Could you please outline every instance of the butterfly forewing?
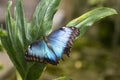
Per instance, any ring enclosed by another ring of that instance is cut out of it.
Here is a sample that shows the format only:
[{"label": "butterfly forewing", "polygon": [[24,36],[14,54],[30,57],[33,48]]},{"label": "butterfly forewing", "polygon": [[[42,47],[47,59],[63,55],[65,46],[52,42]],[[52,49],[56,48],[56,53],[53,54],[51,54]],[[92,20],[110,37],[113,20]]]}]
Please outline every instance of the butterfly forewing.
[{"label": "butterfly forewing", "polygon": [[51,34],[50,35],[48,38],[48,40],[51,45],[51,46],[58,58],[61,58],[63,53],[64,53],[65,48],[67,44],[67,42],[68,42],[72,32],[73,32],[71,28],[70,27],[66,28],[68,27],[64,27],[60,28],[60,29],[55,31]]}]

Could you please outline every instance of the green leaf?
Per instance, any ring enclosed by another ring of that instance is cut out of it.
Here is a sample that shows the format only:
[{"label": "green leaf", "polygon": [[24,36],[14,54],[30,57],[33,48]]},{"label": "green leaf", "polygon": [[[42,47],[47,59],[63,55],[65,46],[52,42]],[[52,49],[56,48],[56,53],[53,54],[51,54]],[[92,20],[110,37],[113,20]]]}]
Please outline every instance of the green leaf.
[{"label": "green leaf", "polygon": [[37,79],[38,80],[43,71],[46,69],[46,64],[38,62],[34,62],[33,65],[29,65],[29,68],[28,66],[29,69],[27,69],[25,80],[36,80]]},{"label": "green leaf", "polygon": [[77,18],[71,21],[66,25],[69,26],[74,26],[80,29],[80,36],[82,36],[86,31],[88,27],[92,25],[97,21],[108,16],[115,14],[117,14],[116,10],[115,10],[111,8],[103,7],[99,7],[101,8],[97,8],[88,12]]},{"label": "green leaf", "polygon": [[18,33],[18,35],[21,43],[24,48],[24,45],[26,45],[26,41],[25,43],[26,39],[26,23],[25,16],[22,4],[22,0],[17,0],[16,7],[14,8],[15,22],[15,26],[18,26],[14,29],[18,30],[19,35]]},{"label": "green leaf", "polygon": [[1,37],[1,39],[2,43],[8,54],[13,63],[16,67],[18,71],[23,75],[20,76],[23,76],[25,71],[22,64],[23,58],[21,60],[21,51],[24,51],[20,49],[23,47],[19,46],[20,45],[17,34],[18,34],[17,30],[18,31],[15,26],[13,18],[11,17],[10,10],[12,3],[12,1],[10,1],[8,2],[7,11],[6,18],[7,32],[8,36],[4,37]]},{"label": "green leaf", "polygon": [[4,33],[8,36],[0,36],[1,37],[1,41],[3,45],[6,50],[8,55],[16,68],[18,71],[20,75],[17,77],[19,77],[20,80],[20,76],[24,80],[35,80],[39,79],[40,76],[44,70],[46,66],[46,64],[45,63],[35,62],[27,62],[24,57],[26,48],[27,48],[30,43],[38,39],[42,35],[36,36],[39,34],[43,34],[43,30],[45,33],[49,33],[51,31],[53,16],[55,13],[59,4],[60,0],[41,0],[39,4],[38,5],[33,17],[32,21],[30,23],[28,22],[27,21],[24,15],[23,5],[22,4],[22,0],[17,0],[16,7],[15,5],[14,12],[14,18],[12,18],[10,10],[11,8],[12,2],[11,0],[9,1],[8,2],[6,16],[6,20],[7,30],[6,32],[3,30],[0,31],[2,33]]},{"label": "green leaf", "polygon": [[66,77],[61,77],[53,80],[73,80],[71,78],[64,76]]},{"label": "green leaf", "polygon": [[[31,30],[31,35],[34,36],[33,39],[38,39],[42,37],[43,36],[48,35],[51,31],[52,27],[53,17],[55,13],[57,10],[60,0],[41,0],[41,1],[38,5],[34,14],[33,19],[31,26],[32,27]],[[38,36],[35,35],[38,34]]]}]

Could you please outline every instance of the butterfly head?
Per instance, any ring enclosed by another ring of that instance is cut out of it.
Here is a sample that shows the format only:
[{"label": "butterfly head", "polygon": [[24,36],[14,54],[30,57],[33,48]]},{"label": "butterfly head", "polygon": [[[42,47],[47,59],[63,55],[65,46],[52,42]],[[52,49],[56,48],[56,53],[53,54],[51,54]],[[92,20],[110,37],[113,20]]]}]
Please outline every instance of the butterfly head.
[{"label": "butterfly head", "polygon": [[32,59],[29,55],[29,54],[33,54],[32,53],[31,47],[30,44],[26,50],[25,57],[26,60],[31,60]]},{"label": "butterfly head", "polygon": [[28,53],[32,53],[32,52],[30,44],[26,50],[26,56]]}]

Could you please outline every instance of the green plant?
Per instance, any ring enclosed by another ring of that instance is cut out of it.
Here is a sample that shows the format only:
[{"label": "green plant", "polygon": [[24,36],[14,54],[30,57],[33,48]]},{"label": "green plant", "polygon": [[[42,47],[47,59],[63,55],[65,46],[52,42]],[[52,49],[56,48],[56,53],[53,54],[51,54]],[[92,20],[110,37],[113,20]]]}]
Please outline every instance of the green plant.
[{"label": "green plant", "polygon": [[[59,4],[60,0],[41,0],[37,7],[35,12],[33,16],[33,19],[29,22],[27,21],[25,17],[23,8],[22,4],[22,0],[17,0],[17,2],[16,6],[14,10],[14,17],[13,19],[10,12],[11,4],[12,6],[12,1],[10,0],[8,3],[6,16],[6,20],[7,30],[5,31],[0,31],[0,33],[4,33],[4,35],[0,35],[1,36],[1,40],[3,45],[6,50],[8,55],[19,73],[21,77],[21,79],[26,80],[34,80],[39,79],[40,76],[46,67],[46,65],[45,63],[35,62],[27,62],[24,57],[26,48],[27,48],[29,44],[36,40],[41,38],[42,36],[47,35],[52,32],[52,23],[53,17],[56,11]],[[109,8],[101,7],[88,12],[77,18],[71,21],[66,25],[69,26],[74,26],[80,29],[80,36],[84,34],[87,28],[93,24],[95,22],[103,18],[118,13],[113,9]],[[18,79],[20,79],[19,77]]]}]

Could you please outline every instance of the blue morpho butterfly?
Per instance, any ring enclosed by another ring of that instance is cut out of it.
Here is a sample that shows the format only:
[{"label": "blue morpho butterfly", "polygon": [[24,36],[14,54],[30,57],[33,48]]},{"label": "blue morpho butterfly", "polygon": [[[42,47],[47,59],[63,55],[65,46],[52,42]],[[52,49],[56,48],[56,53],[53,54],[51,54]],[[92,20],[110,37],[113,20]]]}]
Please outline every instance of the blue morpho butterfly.
[{"label": "blue morpho butterfly", "polygon": [[79,30],[78,28],[74,27],[63,27],[53,32],[49,35],[48,36],[44,36],[43,39],[37,40],[39,41],[34,42],[31,44],[29,46],[26,51],[26,52],[25,56],[26,60],[31,61],[43,62],[47,63],[46,62],[54,65],[58,64],[60,59],[62,59],[62,55],[63,53],[67,55],[68,57],[73,43],[73,40],[78,36],[80,31]]}]

